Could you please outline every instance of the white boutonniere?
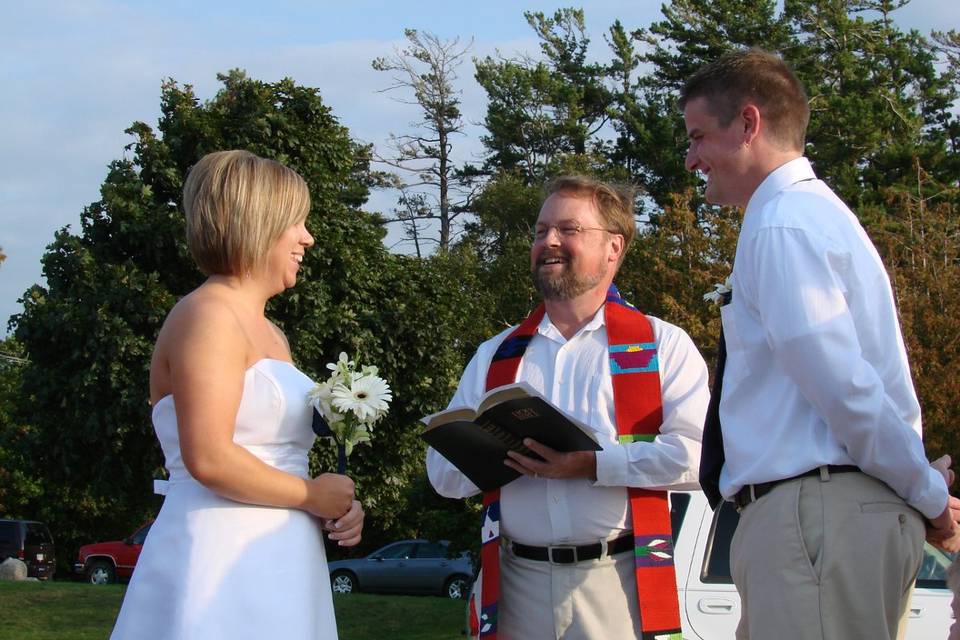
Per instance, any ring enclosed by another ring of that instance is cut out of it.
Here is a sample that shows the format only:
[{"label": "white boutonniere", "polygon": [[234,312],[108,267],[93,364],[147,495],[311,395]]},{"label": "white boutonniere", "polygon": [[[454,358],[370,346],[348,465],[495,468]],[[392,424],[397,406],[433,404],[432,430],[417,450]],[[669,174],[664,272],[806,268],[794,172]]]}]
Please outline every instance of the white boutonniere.
[{"label": "white boutonniere", "polygon": [[710,291],[703,295],[704,301],[710,302],[716,305],[721,306],[729,303],[732,295],[732,287],[731,276],[728,276],[723,284],[719,283],[714,285],[714,290]]}]

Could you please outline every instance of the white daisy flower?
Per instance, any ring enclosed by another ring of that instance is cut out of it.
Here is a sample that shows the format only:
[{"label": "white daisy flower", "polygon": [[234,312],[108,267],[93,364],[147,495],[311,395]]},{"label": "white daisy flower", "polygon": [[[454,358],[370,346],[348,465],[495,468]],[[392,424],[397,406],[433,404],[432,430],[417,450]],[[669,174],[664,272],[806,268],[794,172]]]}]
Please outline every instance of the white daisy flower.
[{"label": "white daisy flower", "polygon": [[334,386],[332,392],[333,396],[332,403],[334,408],[345,413],[351,412],[362,422],[372,422],[385,413],[392,398],[389,385],[379,377],[367,375],[353,379],[349,387],[345,384],[338,384]]}]

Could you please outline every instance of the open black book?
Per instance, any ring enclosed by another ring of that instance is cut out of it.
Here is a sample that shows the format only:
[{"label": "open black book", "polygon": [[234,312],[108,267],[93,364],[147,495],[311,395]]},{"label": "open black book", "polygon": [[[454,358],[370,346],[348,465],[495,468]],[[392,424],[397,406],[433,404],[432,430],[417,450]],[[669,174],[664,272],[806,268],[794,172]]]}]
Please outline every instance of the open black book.
[{"label": "open black book", "polygon": [[542,458],[522,444],[523,439],[529,437],[553,449],[565,452],[585,450],[592,451],[602,450],[592,431],[557,409],[526,383],[521,382],[499,387],[487,393],[482,399],[476,411],[466,407],[457,407],[423,418],[426,428],[421,437],[461,471],[480,489],[486,491],[500,487],[522,475],[503,464],[507,451],[512,450],[536,459]]}]

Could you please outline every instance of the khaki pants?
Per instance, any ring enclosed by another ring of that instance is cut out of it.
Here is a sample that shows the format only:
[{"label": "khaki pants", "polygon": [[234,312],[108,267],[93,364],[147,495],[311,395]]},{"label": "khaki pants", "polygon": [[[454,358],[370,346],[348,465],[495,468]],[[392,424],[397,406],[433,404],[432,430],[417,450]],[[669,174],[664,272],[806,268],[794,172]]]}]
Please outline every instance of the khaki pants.
[{"label": "khaki pants", "polygon": [[841,473],[823,477],[809,477],[783,483],[744,509],[731,546],[731,570],[743,603],[737,638],[741,640],[874,640],[903,638],[912,588],[922,560],[925,531],[922,518],[885,484],[861,473]]},{"label": "khaki pants", "polygon": [[626,552],[610,557],[568,565],[557,565],[515,557],[511,552],[501,550],[501,591],[498,606],[498,637],[502,640],[627,640],[640,637],[639,616],[634,577],[634,553]]}]

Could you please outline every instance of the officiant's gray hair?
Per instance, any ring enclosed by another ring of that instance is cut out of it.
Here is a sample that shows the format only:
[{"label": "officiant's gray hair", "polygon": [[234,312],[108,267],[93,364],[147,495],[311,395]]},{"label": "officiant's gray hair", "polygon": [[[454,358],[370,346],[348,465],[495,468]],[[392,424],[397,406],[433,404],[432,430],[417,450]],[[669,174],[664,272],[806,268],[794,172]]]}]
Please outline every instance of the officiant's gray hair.
[{"label": "officiant's gray hair", "polygon": [[183,190],[183,204],[186,220],[187,244],[194,259],[203,274],[242,275],[258,269],[265,264],[269,250],[286,229],[305,220],[310,208],[310,197],[306,183],[296,172],[280,163],[242,150],[212,152],[202,157],[190,171]]}]

